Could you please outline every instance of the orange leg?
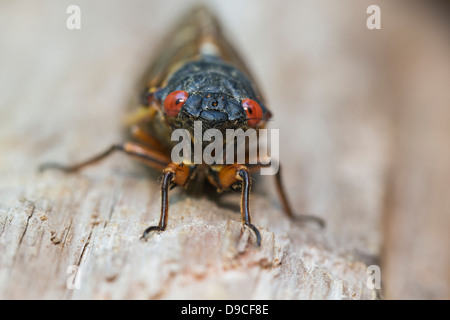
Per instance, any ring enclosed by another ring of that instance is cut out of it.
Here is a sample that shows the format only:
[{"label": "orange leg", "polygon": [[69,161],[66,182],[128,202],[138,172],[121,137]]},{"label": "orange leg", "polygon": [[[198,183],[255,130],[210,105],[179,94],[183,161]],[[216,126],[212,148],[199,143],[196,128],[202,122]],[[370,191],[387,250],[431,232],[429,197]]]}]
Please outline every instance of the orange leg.
[{"label": "orange leg", "polygon": [[146,240],[150,233],[154,231],[164,231],[166,228],[168,219],[169,199],[168,194],[169,190],[174,174],[172,171],[164,171],[163,176],[161,187],[161,214],[159,224],[156,226],[151,226],[146,229],[141,237],[141,240]]},{"label": "orange leg", "polygon": [[110,155],[115,151],[121,151],[140,160],[151,167],[162,170],[170,163],[170,158],[163,154],[134,143],[126,142],[128,143],[113,145],[103,152],[89,159],[78,164],[68,166],[55,163],[45,163],[39,167],[40,172],[50,169],[54,169],[61,170],[65,172],[75,172],[89,165],[94,164],[104,159]]},{"label": "orange leg", "polygon": [[[321,219],[317,217],[308,215],[296,215],[292,209],[286,194],[282,181],[281,170],[281,166],[277,166],[280,167],[275,175],[275,182],[276,188],[283,210],[291,219],[299,221],[310,221],[318,224],[322,229],[325,225],[325,222]],[[264,167],[270,167],[270,164],[265,165],[258,162],[257,164],[253,164],[247,165],[251,173],[258,171]]]},{"label": "orange leg", "polygon": [[145,130],[138,124],[136,124],[132,126],[130,130],[133,137],[135,138],[139,141],[143,143],[151,149],[166,154],[170,154],[170,150],[169,150],[165,147]]},{"label": "orange leg", "polygon": [[242,181],[242,189],[240,209],[241,213],[242,222],[244,226],[249,227],[255,234],[258,247],[261,245],[261,236],[259,231],[251,222],[251,217],[249,207],[249,201],[251,185],[251,181],[250,172],[248,168],[243,165],[236,164],[223,167],[219,173],[219,181],[222,189],[226,189],[238,181]]},{"label": "orange leg", "polygon": [[151,232],[156,231],[160,232],[165,230],[167,226],[169,209],[169,199],[168,195],[171,185],[174,184],[184,186],[189,177],[189,168],[181,164],[170,163],[163,171],[163,177],[161,185],[161,214],[159,224],[156,226],[151,226],[146,229],[142,235],[141,240],[146,240]]},{"label": "orange leg", "polygon": [[40,166],[40,172],[49,169],[55,169],[67,172],[74,172],[104,159],[115,151],[121,151],[138,159],[153,168],[163,170],[163,177],[161,187],[161,216],[158,226],[152,226],[146,229],[140,239],[146,239],[152,231],[164,231],[167,225],[169,204],[168,199],[168,192],[171,184],[174,184],[183,186],[189,178],[189,168],[182,163],[180,164],[171,163],[169,158],[165,155],[137,144],[128,142],[123,144],[114,145],[109,148],[100,154],[93,157],[85,161],[75,165],[67,166],[55,163],[48,163]]}]

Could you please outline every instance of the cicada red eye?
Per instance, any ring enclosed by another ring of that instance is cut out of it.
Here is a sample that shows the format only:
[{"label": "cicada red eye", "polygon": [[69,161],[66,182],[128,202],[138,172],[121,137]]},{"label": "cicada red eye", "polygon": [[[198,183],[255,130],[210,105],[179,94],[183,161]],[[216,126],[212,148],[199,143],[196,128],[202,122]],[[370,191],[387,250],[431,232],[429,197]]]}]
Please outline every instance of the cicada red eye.
[{"label": "cicada red eye", "polygon": [[170,116],[175,117],[177,116],[186,100],[188,99],[189,95],[186,91],[178,90],[180,91],[175,91],[170,93],[166,98],[164,102],[164,110],[166,114]]},{"label": "cicada red eye", "polygon": [[253,127],[258,125],[261,121],[263,117],[263,111],[260,105],[255,101],[251,99],[245,99],[242,101],[242,105],[247,115],[247,121],[248,125]]}]

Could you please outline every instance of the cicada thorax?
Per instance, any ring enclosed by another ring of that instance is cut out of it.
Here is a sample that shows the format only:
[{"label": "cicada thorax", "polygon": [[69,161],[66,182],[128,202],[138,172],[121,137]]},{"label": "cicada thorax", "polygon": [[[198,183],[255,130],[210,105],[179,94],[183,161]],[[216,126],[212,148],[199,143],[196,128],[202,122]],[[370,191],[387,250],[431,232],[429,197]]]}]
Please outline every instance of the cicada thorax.
[{"label": "cicada thorax", "polygon": [[183,18],[162,43],[161,50],[157,55],[153,63],[144,75],[144,81],[149,88],[157,88],[164,87],[171,75],[188,62],[199,59],[197,57],[206,55],[219,57],[222,60],[230,63],[246,74],[251,77],[246,66],[235,49],[224,36],[218,21],[210,11],[203,7],[199,6],[187,14]]}]

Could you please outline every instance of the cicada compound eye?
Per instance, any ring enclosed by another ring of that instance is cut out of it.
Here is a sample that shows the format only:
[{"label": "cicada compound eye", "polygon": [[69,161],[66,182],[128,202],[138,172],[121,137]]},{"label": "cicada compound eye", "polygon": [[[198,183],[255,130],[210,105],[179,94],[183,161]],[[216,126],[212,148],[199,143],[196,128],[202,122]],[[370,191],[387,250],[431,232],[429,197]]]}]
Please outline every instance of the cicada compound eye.
[{"label": "cicada compound eye", "polygon": [[255,101],[251,99],[245,99],[242,101],[242,105],[247,115],[247,121],[248,125],[254,127],[258,125],[261,121],[263,118],[263,111],[260,105]]},{"label": "cicada compound eye", "polygon": [[176,117],[179,113],[183,105],[187,99],[188,99],[189,95],[186,91],[180,90],[179,91],[175,91],[170,93],[166,98],[164,101],[164,110],[167,115],[174,117]]}]

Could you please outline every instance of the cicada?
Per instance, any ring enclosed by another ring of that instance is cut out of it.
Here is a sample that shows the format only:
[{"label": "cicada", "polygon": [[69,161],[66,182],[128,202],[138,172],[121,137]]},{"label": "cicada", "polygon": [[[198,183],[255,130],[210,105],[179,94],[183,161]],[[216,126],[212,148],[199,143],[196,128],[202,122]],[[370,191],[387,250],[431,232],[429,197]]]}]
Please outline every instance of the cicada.
[{"label": "cicada", "polygon": [[[84,167],[98,162],[114,152],[119,151],[142,161],[149,166],[162,172],[161,187],[161,213],[158,225],[148,227],[141,237],[146,240],[151,233],[165,231],[168,225],[169,207],[169,192],[173,186],[179,186],[188,190],[193,184],[208,182],[219,192],[231,189],[238,189],[241,193],[240,211],[243,225],[251,229],[255,234],[257,246],[261,245],[261,236],[257,227],[252,223],[249,205],[249,200],[252,180],[250,175],[265,166],[256,159],[250,159],[245,163],[220,164],[210,165],[203,163],[193,163],[189,158],[177,163],[171,160],[171,150],[175,144],[170,137],[174,130],[181,128],[193,132],[194,121],[201,121],[203,128],[214,128],[223,132],[227,129],[262,129],[272,116],[253,78],[237,52],[225,37],[217,20],[210,11],[201,7],[186,15],[186,19],[169,35],[161,51],[145,75],[145,79],[140,96],[140,105],[131,116],[129,141],[113,145],[100,154],[78,164],[69,166],[53,163],[44,164],[41,169],[58,169],[68,172],[74,172]],[[294,217],[282,184],[280,170],[275,175],[275,184],[284,210],[288,216]]]}]

